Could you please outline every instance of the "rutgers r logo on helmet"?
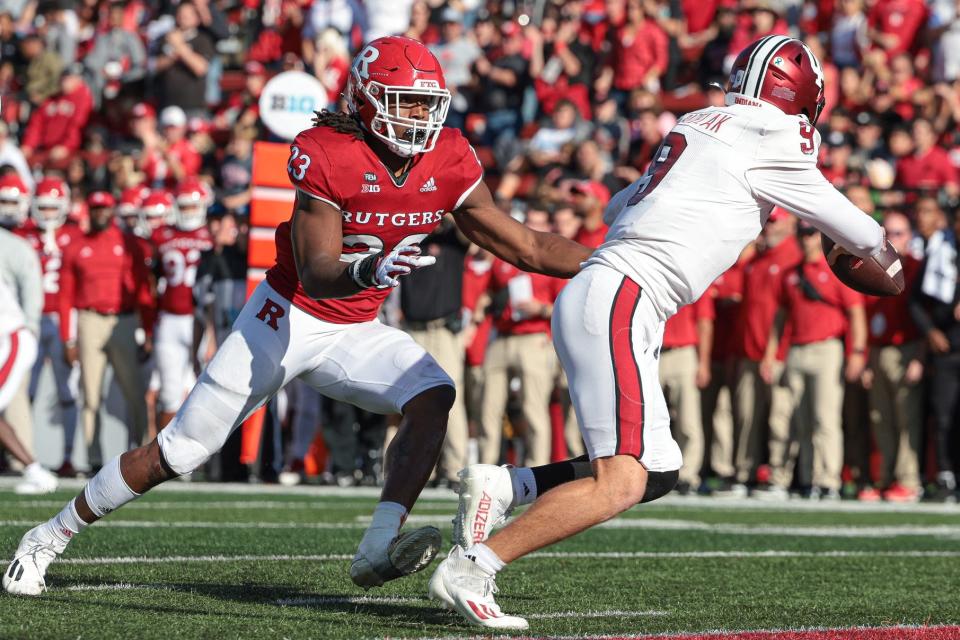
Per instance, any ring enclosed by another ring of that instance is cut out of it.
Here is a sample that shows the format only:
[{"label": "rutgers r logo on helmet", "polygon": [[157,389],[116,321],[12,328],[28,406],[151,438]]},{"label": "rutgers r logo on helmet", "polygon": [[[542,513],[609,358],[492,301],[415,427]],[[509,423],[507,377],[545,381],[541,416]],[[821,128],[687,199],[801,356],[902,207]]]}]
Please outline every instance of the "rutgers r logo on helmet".
[{"label": "rutgers r logo on helmet", "polygon": [[354,58],[345,94],[350,112],[355,115],[365,129],[386,144],[390,151],[399,156],[408,157],[433,150],[445,121],[451,99],[439,61],[422,42],[401,36],[391,36],[373,40]]},{"label": "rutgers r logo on helmet", "polygon": [[377,60],[380,54],[378,50],[373,45],[367,45],[356,57],[353,64],[353,68],[361,78],[365,80],[369,78],[369,64]]}]

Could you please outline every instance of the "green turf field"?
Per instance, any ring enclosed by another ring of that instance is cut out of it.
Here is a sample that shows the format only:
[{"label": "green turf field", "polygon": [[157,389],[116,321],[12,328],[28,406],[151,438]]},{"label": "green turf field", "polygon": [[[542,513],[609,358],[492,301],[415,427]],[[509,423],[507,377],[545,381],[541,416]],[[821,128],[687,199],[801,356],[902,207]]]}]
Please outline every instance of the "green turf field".
[{"label": "green turf field", "polygon": [[[900,509],[802,503],[768,506],[754,502],[673,498],[636,509],[611,523],[509,567],[498,580],[503,610],[530,618],[530,635],[559,636],[821,627],[957,624],[960,620],[960,507],[934,505]],[[160,489],[85,531],[48,573],[49,592],[36,600],[0,595],[0,638],[348,638],[472,636],[479,632],[425,598],[429,570],[365,594],[350,583],[346,568],[376,500],[367,493],[259,491],[253,487],[230,493],[180,484],[172,490]],[[16,496],[0,488],[0,552],[4,568],[24,530],[53,514],[75,489],[37,498]],[[420,522],[438,525],[448,541],[455,500],[434,492],[416,508],[407,526]]]}]

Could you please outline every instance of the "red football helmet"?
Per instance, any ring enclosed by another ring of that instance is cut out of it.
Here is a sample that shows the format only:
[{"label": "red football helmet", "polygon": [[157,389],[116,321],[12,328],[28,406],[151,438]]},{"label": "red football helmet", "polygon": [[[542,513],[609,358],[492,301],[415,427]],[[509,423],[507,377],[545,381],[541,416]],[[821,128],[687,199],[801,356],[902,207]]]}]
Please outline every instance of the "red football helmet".
[{"label": "red football helmet", "polygon": [[160,189],[152,191],[145,197],[141,207],[141,221],[145,226],[146,229],[153,230],[167,224],[173,224],[176,218],[175,213],[176,208],[173,195],[165,190]]},{"label": "red football helmet", "polygon": [[141,208],[145,199],[150,193],[149,188],[142,184],[137,186],[126,188],[121,194],[116,209],[122,225],[126,230],[142,237],[149,235],[149,228],[141,214]]},{"label": "red football helmet", "polygon": [[727,104],[760,100],[772,104],[788,115],[805,115],[811,124],[815,125],[824,105],[824,77],[821,65],[811,50],[800,40],[783,36],[767,36],[751,44],[740,53],[734,62],[727,88]]},{"label": "red football helmet", "polygon": [[[390,36],[373,40],[354,58],[345,93],[349,110],[358,116],[364,127],[385,142],[392,152],[404,157],[432,151],[447,115],[451,98],[438,60],[422,42],[401,36]],[[401,105],[418,100],[427,97],[428,115],[426,121],[400,115]]]},{"label": "red football helmet", "polygon": [[212,203],[212,194],[207,186],[196,178],[187,178],[178,185],[176,192],[176,225],[180,230],[191,231],[201,228],[206,222],[207,209]]},{"label": "red football helmet", "polygon": [[31,211],[34,220],[39,227],[45,230],[60,228],[66,221],[71,207],[69,186],[60,178],[47,177],[40,181],[35,188]]},{"label": "red football helmet", "polygon": [[21,225],[26,219],[28,215],[30,202],[29,197],[29,190],[17,173],[11,173],[0,178],[0,226],[10,228]]}]

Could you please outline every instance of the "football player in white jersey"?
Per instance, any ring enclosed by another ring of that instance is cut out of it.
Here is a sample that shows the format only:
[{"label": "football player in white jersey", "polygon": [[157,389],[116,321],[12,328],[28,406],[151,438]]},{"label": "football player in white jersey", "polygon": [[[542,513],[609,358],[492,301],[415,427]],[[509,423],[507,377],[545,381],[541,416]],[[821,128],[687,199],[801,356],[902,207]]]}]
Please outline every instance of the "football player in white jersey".
[{"label": "football player in white jersey", "polygon": [[[725,105],[685,114],[665,138],[645,176],[612,198],[603,220],[611,227],[605,241],[558,297],[553,317],[553,333],[589,456],[533,469],[510,469],[478,464],[464,471],[455,538],[458,544],[436,571],[430,583],[430,595],[479,626],[524,630],[528,623],[522,618],[504,615],[493,599],[495,574],[509,562],[607,520],[640,503],[661,497],[675,485],[682,455],[671,436],[668,411],[658,379],[658,359],[664,323],[681,306],[694,302],[757,236],[774,206],[779,205],[812,224],[861,259],[885,249],[883,229],[833,188],[816,167],[820,136],[814,127],[823,105],[823,75],[817,57],[799,40],[771,35],[752,44],[736,58],[726,91]],[[530,509],[487,541],[492,525],[503,521],[511,508],[536,500]]]}]

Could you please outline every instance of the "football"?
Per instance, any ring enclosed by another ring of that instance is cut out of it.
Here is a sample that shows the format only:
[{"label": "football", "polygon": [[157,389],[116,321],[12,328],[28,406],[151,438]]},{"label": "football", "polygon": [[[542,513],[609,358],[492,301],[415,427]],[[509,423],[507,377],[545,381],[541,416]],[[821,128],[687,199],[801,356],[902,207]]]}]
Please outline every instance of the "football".
[{"label": "football", "polygon": [[889,241],[885,241],[885,248],[878,254],[870,258],[862,259],[848,252],[841,246],[825,235],[822,235],[822,247],[830,267],[839,280],[851,288],[865,294],[875,296],[893,296],[901,294],[904,290],[905,284],[903,270],[899,255]]}]

